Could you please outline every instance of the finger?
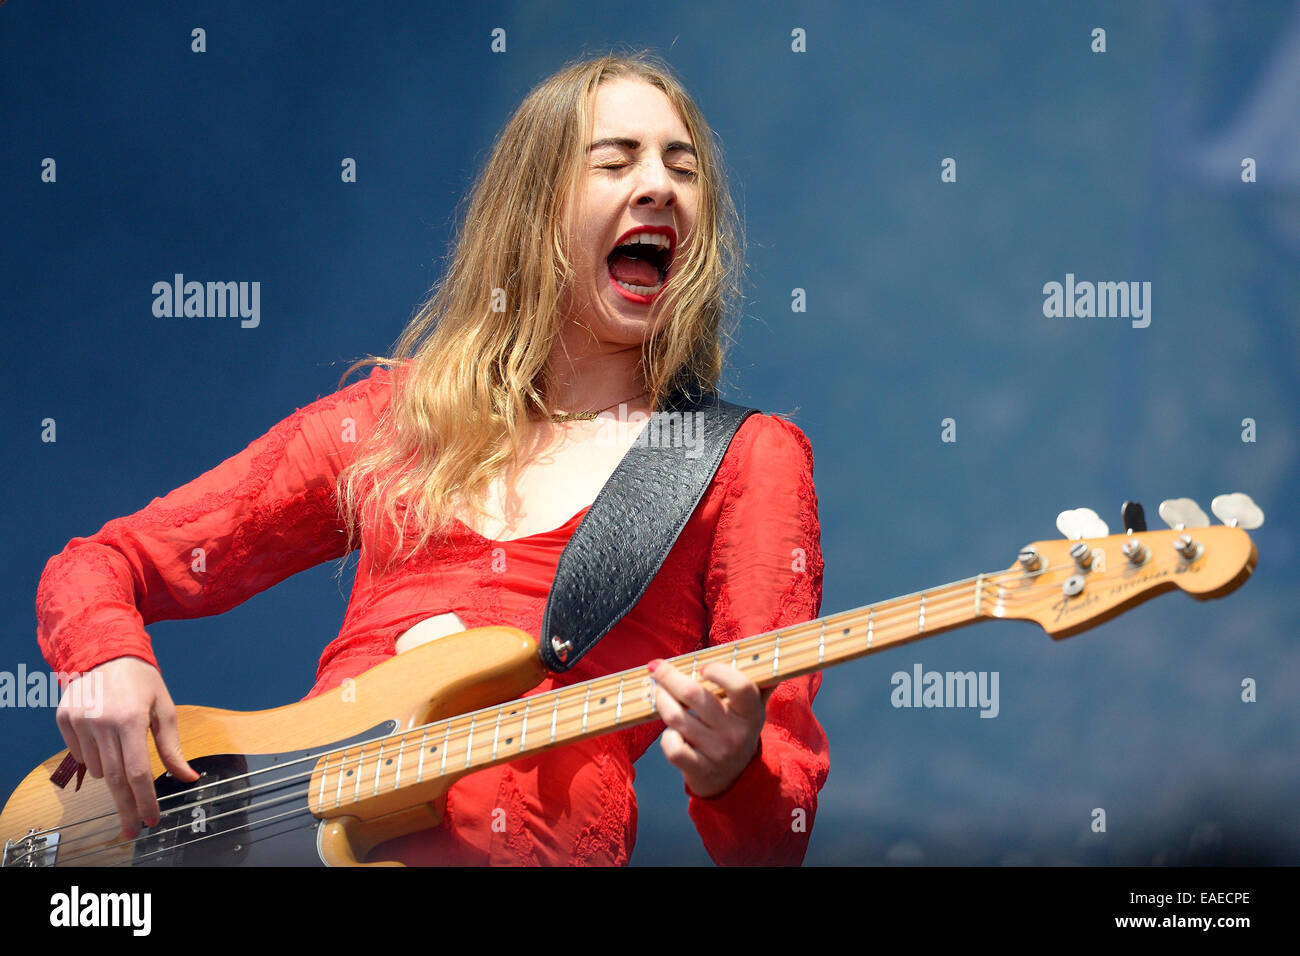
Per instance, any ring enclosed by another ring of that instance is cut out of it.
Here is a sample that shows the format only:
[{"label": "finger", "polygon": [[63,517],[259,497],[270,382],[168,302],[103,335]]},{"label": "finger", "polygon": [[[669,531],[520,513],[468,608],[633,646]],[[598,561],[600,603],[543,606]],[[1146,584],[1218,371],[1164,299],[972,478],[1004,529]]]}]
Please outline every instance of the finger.
[{"label": "finger", "polygon": [[185,782],[194,782],[201,775],[184,759],[180,746],[178,725],[175,708],[168,698],[157,703],[150,727],[153,734],[160,759],[169,772]]},{"label": "finger", "polygon": [[765,702],[756,684],[740,671],[728,665],[717,663],[710,663],[700,670],[701,675],[719,685],[726,692],[729,709],[747,719],[755,718],[763,711]]},{"label": "finger", "polygon": [[695,749],[701,749],[707,752],[711,759],[718,759],[720,749],[716,732],[686,710],[664,687],[660,686],[656,691],[656,704],[661,718],[669,729],[673,730]]},{"label": "finger", "polygon": [[96,733],[96,744],[102,763],[104,781],[117,808],[122,826],[123,836],[127,839],[133,839],[137,832],[140,820],[133,796],[125,778],[121,753],[116,734],[110,731]]},{"label": "finger", "polygon": [[123,772],[134,799],[134,803],[139,815],[138,819],[152,826],[158,821],[160,815],[153,775],[147,747],[147,732],[144,727],[125,729],[121,740],[121,751],[123,762]]},{"label": "finger", "polygon": [[89,728],[83,728],[83,732],[79,738],[81,746],[83,759],[88,774],[93,778],[99,779],[104,777],[103,766],[97,742]]},{"label": "finger", "polygon": [[660,741],[662,750],[669,763],[687,775],[697,777],[707,773],[708,767],[700,754],[674,729],[670,728],[661,735]]},{"label": "finger", "polygon": [[70,713],[61,707],[56,713],[56,723],[70,755],[81,765],[85,765],[81,745],[73,728]]},{"label": "finger", "polygon": [[717,727],[724,721],[726,716],[724,708],[718,699],[697,681],[682,673],[667,662],[660,662],[652,672],[654,679],[689,709],[706,725]]}]

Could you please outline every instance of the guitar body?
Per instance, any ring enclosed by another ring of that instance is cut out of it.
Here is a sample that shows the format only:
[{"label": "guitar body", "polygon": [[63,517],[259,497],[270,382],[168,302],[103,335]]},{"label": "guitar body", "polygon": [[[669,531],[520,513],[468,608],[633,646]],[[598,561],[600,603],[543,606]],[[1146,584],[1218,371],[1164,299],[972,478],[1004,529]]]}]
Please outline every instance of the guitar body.
[{"label": "guitar body", "polygon": [[[49,779],[67,755],[66,749],[48,759],[23,780],[0,813],[0,840],[4,840],[4,865],[46,866],[249,865],[339,866],[362,865],[369,850],[383,841],[439,824],[444,793],[457,776],[453,773],[398,790],[385,800],[348,805],[347,814],[326,818],[311,811],[308,796],[314,755],[409,730],[434,720],[510,700],[535,687],[546,676],[532,636],[512,627],[489,627],[456,633],[417,647],[376,666],[342,688],[305,701],[263,711],[239,712],[192,706],[177,706],[181,752],[201,776],[194,784],[182,784],[167,775],[150,737],[150,759],[159,796],[195,791],[196,797],[163,801],[163,817],[134,842],[123,840],[111,795],[101,779],[86,777],[78,791],[75,781],[61,789]],[[260,784],[253,796],[238,780],[254,772]],[[23,843],[32,831],[56,831],[54,836]]]}]

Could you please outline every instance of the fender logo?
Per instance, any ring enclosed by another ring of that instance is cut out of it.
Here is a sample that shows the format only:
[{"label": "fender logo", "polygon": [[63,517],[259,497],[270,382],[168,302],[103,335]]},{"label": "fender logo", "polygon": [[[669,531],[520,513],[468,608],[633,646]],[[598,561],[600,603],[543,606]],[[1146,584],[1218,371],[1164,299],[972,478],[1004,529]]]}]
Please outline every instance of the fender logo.
[{"label": "fender logo", "polygon": [[1052,606],[1052,610],[1057,611],[1055,621],[1059,622],[1066,614],[1081,610],[1099,601],[1098,597],[1094,594],[1089,593],[1079,598],[1064,597]]}]

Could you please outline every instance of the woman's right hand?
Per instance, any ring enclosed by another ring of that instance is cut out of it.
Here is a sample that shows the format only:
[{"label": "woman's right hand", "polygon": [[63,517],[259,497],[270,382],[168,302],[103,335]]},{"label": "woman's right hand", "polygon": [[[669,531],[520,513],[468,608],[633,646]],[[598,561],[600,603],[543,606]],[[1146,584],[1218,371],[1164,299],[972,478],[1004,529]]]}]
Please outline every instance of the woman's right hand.
[{"label": "woman's right hand", "polygon": [[141,824],[155,825],[160,815],[147,743],[149,731],[154,735],[157,751],[165,768],[178,779],[191,784],[200,776],[183,758],[180,749],[175,707],[157,668],[135,657],[123,657],[106,662],[75,678],[65,688],[57,710],[57,724],[72,757],[85,766],[90,777],[103,778],[117,807],[125,838],[134,839]]}]

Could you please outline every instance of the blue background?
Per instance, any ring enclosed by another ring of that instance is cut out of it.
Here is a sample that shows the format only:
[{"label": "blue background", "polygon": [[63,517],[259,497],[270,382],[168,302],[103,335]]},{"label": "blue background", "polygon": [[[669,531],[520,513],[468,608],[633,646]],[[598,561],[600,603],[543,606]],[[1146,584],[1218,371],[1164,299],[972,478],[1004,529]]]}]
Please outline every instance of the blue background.
[{"label": "blue background", "polygon": [[[439,272],[456,211],[495,134],[532,85],[573,57],[618,46],[652,47],[674,65],[722,139],[750,244],[746,304],[723,395],[793,416],[813,441],[823,532],[826,613],[1007,566],[1024,543],[1053,537],[1059,510],[1090,505],[1115,528],[1122,499],[1142,500],[1152,521],[1161,498],[1248,491],[1266,512],[1256,573],[1236,595],[1203,605],[1176,593],[1063,643],[1024,623],[983,624],[828,670],[816,709],[830,736],[832,759],[808,863],[1299,863],[1295,526],[1300,210],[1300,12],[1293,3],[881,4],[479,4],[462,11],[415,3],[9,3],[0,6],[0,256],[7,353],[3,488],[7,504],[0,670],[47,669],[35,645],[33,600],[42,567],[67,542],[199,475],[335,384],[352,358],[388,349]],[[347,598],[329,563],[297,576],[222,616],[149,627],[175,700],[251,710],[296,700],[309,689],[320,649],[338,632]],[[654,747],[637,768],[641,826],[634,864],[708,863],[686,813],[681,778]],[[237,319],[154,318],[151,285],[178,272],[200,280],[260,281],[262,324],[244,330]],[[1042,285],[1077,278],[1152,282],[1152,322],[1044,318]],[[998,671],[1001,713],[891,707],[892,673],[929,669]],[[4,711],[0,779],[7,789],[61,745],[52,709]],[[358,159],[358,183],[339,182],[342,157]],[[1241,157],[1257,159],[1259,182],[1241,183]],[[1090,832],[1092,807],[1107,809],[1107,833]],[[193,27],[207,29],[207,53],[189,51]],[[40,182],[43,158],[57,159],[58,183]],[[942,158],[956,158],[958,182],[940,182]],[[507,30],[507,53],[489,52],[493,28]],[[792,28],[807,30],[807,53],[790,52]],[[1107,29],[1107,53],[1091,53],[1091,30]],[[1258,703],[1240,701],[1245,677],[1258,681]],[[956,419],[957,442],[940,441],[941,419]],[[792,289],[806,289],[807,312],[791,312]],[[57,420],[57,443],[40,440],[45,417]],[[1245,417],[1257,422],[1258,441],[1241,441]]]}]

